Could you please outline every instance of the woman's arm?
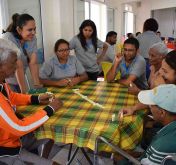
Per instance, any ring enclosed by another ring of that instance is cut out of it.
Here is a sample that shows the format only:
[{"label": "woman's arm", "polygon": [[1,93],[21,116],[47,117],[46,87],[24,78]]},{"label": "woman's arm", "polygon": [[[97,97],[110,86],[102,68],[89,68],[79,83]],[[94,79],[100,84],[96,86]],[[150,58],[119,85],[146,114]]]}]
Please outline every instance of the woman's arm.
[{"label": "woman's arm", "polygon": [[27,88],[25,80],[24,66],[22,61],[19,59],[18,58],[17,63],[16,75],[17,81],[18,82],[21,92],[22,93],[26,93],[27,92]]},{"label": "woman's arm", "polygon": [[102,60],[105,55],[108,48],[108,46],[105,42],[103,45],[103,47],[101,53],[97,59],[97,63],[99,64]]},{"label": "woman's arm", "polygon": [[45,86],[61,87],[66,86],[68,85],[69,81],[68,79],[56,80],[42,79],[40,77],[40,82]]},{"label": "woman's arm", "polygon": [[39,69],[37,61],[37,54],[36,53],[32,53],[31,57],[30,58],[29,66],[31,74],[32,79],[34,84],[33,83],[34,87],[34,88],[38,88],[42,87],[42,84],[40,83],[39,76]]},{"label": "woman's arm", "polygon": [[70,83],[67,85],[72,86],[79,84],[80,83],[88,80],[88,77],[87,73],[84,73],[80,75],[72,78],[70,78]]}]

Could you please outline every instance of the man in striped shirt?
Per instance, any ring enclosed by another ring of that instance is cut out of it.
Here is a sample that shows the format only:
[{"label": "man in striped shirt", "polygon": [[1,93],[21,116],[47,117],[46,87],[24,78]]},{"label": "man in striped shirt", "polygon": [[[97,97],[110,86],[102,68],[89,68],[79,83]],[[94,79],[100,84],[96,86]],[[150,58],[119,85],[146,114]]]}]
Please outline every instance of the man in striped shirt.
[{"label": "man in striped shirt", "polygon": [[176,139],[175,141],[176,135],[176,85],[170,84],[161,85],[151,90],[149,90],[141,91],[138,96],[139,101],[144,104],[149,105],[152,113],[155,120],[162,123],[164,127],[159,131],[152,141],[150,145],[144,153],[142,157],[141,158],[141,164],[146,165],[156,165],[161,164],[162,160],[167,156],[176,153]]}]

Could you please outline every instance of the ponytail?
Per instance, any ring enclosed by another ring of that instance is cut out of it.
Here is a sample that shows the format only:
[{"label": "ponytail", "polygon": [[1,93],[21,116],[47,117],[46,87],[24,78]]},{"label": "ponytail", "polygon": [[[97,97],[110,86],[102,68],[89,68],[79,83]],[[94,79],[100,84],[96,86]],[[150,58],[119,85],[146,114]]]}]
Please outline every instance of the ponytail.
[{"label": "ponytail", "polygon": [[7,27],[6,31],[2,31],[5,32],[9,32],[13,33],[13,34],[16,38],[21,39],[21,37],[17,31],[17,27],[21,28],[22,29],[23,27],[28,21],[33,20],[35,19],[30,15],[28,14],[21,14],[21,15],[17,13],[15,13],[12,17],[12,23]]}]

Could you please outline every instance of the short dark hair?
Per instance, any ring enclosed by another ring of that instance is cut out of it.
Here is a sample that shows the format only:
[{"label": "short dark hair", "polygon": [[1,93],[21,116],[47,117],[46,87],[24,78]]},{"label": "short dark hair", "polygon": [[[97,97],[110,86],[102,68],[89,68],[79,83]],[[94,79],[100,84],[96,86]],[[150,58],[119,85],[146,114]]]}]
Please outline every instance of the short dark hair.
[{"label": "short dark hair", "polygon": [[142,33],[140,32],[136,32],[136,36],[137,36]]},{"label": "short dark hair", "polygon": [[106,36],[106,40],[109,38],[107,37],[111,37],[115,35],[116,37],[117,35],[118,34],[114,31],[109,31]]},{"label": "short dark hair", "polygon": [[57,51],[60,44],[67,44],[69,48],[69,42],[64,39],[60,39],[56,41],[54,48],[54,52],[58,52]]},{"label": "short dark hair", "polygon": [[159,26],[157,22],[154,18],[151,18],[147,19],[144,23],[143,27],[143,31],[151,31],[156,32],[157,31]]},{"label": "short dark hair", "polygon": [[127,37],[129,38],[133,36],[133,33],[127,33]]},{"label": "short dark hair", "polygon": [[136,50],[139,49],[139,43],[137,39],[135,38],[129,38],[124,41],[124,45],[127,44],[131,44],[135,46]]},{"label": "short dark hair", "polygon": [[165,61],[170,67],[176,71],[176,50],[172,50],[174,51],[170,51],[167,55],[166,54]]}]

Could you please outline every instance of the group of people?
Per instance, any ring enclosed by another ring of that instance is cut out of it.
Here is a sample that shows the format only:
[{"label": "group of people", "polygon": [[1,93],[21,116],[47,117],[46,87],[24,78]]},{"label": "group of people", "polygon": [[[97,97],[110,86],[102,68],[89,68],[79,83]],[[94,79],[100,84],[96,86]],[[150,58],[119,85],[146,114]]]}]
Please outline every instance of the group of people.
[{"label": "group of people", "polygon": [[[52,164],[59,164],[48,159],[49,152],[53,150],[54,146],[54,142],[50,139],[38,140],[30,133],[40,126],[62,106],[62,101],[56,98],[49,102],[51,96],[49,94],[37,95],[27,95],[27,88],[25,80],[25,73],[28,66],[30,70],[34,88],[40,88],[44,86],[64,87],[68,86],[71,87],[89,79],[96,80],[100,73],[100,66],[102,61],[108,61],[113,64],[107,74],[107,82],[114,82],[117,72],[121,72],[121,76],[118,82],[128,87],[129,92],[138,96],[140,103],[132,107],[124,107],[120,112],[126,115],[132,115],[138,110],[146,108],[150,108],[155,119],[163,124],[164,128],[159,132],[154,140],[148,148],[141,159],[141,164],[160,164],[163,158],[170,153],[176,152],[175,147],[170,147],[176,145],[174,141],[175,134],[176,112],[174,100],[176,96],[176,89],[175,85],[160,85],[163,84],[176,84],[176,51],[172,51],[168,53],[167,47],[162,43],[160,38],[155,34],[158,29],[158,24],[155,19],[151,18],[146,20],[144,24],[143,33],[135,37],[129,37],[123,44],[123,48],[120,53],[116,54],[114,45],[116,44],[117,37],[117,33],[113,31],[107,33],[106,42],[100,41],[97,37],[97,32],[95,23],[90,20],[84,20],[79,29],[79,34],[73,37],[70,42],[63,39],[57,40],[54,46],[54,56],[44,63],[40,69],[38,68],[37,59],[36,27],[34,18],[28,14],[15,14],[12,18],[12,22],[4,33],[3,39],[0,39],[0,95],[1,99],[0,112],[0,131],[2,135],[0,138],[0,161],[7,164],[25,164],[25,162],[47,165]],[[18,115],[15,108],[18,105],[27,105],[30,104],[47,104],[47,106],[30,116],[24,117]],[[166,137],[170,140],[169,146],[157,145],[161,142],[167,140]],[[70,55],[71,48],[75,50],[75,56]],[[43,146],[47,149],[47,154],[42,150]]]}]

